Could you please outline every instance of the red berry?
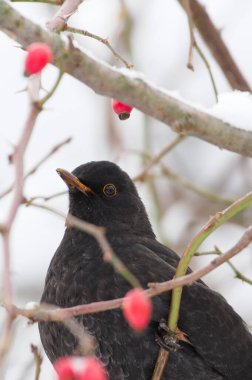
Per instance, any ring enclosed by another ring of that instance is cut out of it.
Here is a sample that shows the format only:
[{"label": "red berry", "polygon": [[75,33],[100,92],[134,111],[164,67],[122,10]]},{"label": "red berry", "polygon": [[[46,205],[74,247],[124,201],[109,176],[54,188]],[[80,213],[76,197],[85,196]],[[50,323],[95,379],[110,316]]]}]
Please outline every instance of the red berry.
[{"label": "red berry", "polygon": [[58,380],[107,380],[107,376],[101,362],[95,357],[64,357],[59,359],[54,363],[54,367],[58,375]]},{"label": "red berry", "polygon": [[105,371],[101,363],[97,358],[93,357],[90,357],[85,359],[84,370],[81,377],[80,376],[80,380],[106,380],[107,378]]},{"label": "red berry", "polygon": [[59,358],[55,363],[54,361],[54,367],[58,375],[58,379],[61,380],[74,380],[75,378],[75,377],[72,364],[73,359],[70,357],[61,357],[63,358]]},{"label": "red berry", "polygon": [[25,72],[30,75],[30,74],[34,74],[38,73],[51,61],[52,57],[52,53],[50,48],[47,44],[43,43],[34,43],[30,45],[29,45],[27,49],[27,55],[25,61]]},{"label": "red berry", "polygon": [[59,359],[54,363],[54,367],[58,375],[58,380],[106,380],[107,378],[106,373],[101,363],[97,358],[93,357],[64,357]]},{"label": "red berry", "polygon": [[148,324],[151,317],[152,309],[152,304],[150,300],[146,295],[143,290],[139,289],[131,289],[126,295],[123,300],[122,307],[124,316],[128,322],[131,327],[136,330],[141,330],[147,327]]},{"label": "red berry", "polygon": [[112,102],[112,106],[115,113],[118,114],[120,120],[124,120],[129,118],[130,116],[131,110],[132,112],[133,107],[130,106],[119,101],[115,99],[113,99]]}]

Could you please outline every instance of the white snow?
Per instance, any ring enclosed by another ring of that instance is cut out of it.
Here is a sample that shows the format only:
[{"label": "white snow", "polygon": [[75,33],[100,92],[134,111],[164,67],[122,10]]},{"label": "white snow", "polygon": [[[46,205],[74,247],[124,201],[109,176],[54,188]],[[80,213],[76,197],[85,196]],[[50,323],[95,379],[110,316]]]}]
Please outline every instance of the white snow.
[{"label": "white snow", "polygon": [[244,129],[252,131],[252,96],[249,92],[233,91],[231,92],[223,93],[219,95],[219,101],[213,107],[209,109],[210,113],[218,118],[235,126]]}]

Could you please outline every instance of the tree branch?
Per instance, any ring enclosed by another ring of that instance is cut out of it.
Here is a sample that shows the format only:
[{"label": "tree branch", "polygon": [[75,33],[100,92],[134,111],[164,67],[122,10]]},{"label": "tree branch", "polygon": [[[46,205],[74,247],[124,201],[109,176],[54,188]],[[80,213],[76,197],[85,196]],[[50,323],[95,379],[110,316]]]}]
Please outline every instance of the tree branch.
[{"label": "tree branch", "polygon": [[[13,153],[10,157],[10,161],[13,165],[15,170],[15,178],[13,187],[14,191],[13,198],[7,218],[6,222],[0,227],[0,232],[3,237],[3,260],[4,264],[3,275],[3,285],[4,301],[8,310],[8,314],[6,318],[5,327],[3,334],[2,343],[0,347],[0,359],[1,361],[9,347],[11,335],[11,326],[15,316],[12,314],[12,289],[10,263],[10,235],[19,207],[23,202],[24,167],[24,156],[38,117],[43,108],[44,103],[53,95],[57,87],[55,84],[46,97],[40,101],[39,98],[39,94],[41,81],[40,74],[29,77],[27,88],[30,100],[30,107],[27,120],[25,124],[18,143],[15,148]],[[55,82],[59,85],[59,79]]]},{"label": "tree branch", "polygon": [[[196,0],[190,0],[190,5],[193,18],[195,24],[201,36],[209,48],[222,70],[224,75],[233,89],[237,89],[243,91],[247,91],[251,92],[251,88],[236,64],[233,58],[221,36],[219,30],[215,26],[206,11],[204,7]],[[181,6],[185,8],[185,4],[183,0],[178,0]]]},{"label": "tree branch", "polygon": [[47,32],[21,15],[21,14],[9,6],[4,0],[0,0],[0,28],[25,47],[35,41],[42,41],[50,45],[53,51],[54,59],[54,64],[90,87],[96,92],[102,95],[116,98],[139,109],[143,112],[163,122],[171,127],[175,132],[187,135],[194,136],[220,147],[243,155],[252,157],[252,132],[237,128],[210,115],[194,108],[173,97],[166,92],[145,81],[132,73],[127,74],[122,70],[118,70],[106,64],[96,60],[85,53],[76,48],[72,47],[67,48],[63,41],[58,35],[54,35]]},{"label": "tree branch", "polygon": [[237,243],[230,249],[224,253],[220,255],[205,266],[187,275],[179,277],[169,281],[161,283],[155,283],[157,284],[150,283],[149,286],[154,288],[160,291],[166,289],[166,290],[170,289],[171,283],[173,281],[177,284],[172,288],[174,289],[181,285],[183,286],[191,283],[203,277],[221,265],[229,260],[240,252],[248,246],[252,241],[252,226],[249,226],[244,233]]},{"label": "tree branch", "polygon": [[[3,238],[3,287],[4,301],[9,312],[6,318],[4,331],[0,348],[0,362],[8,349],[11,337],[11,326],[14,318],[12,312],[12,287],[11,280],[10,257],[10,236],[12,228],[18,209],[22,202],[24,177],[23,168],[24,155],[38,116],[41,110],[31,98],[31,104],[27,120],[18,143],[14,150],[14,153],[11,155],[10,160],[14,167],[15,171],[15,177],[13,189],[14,189],[13,199],[10,208],[5,224],[1,227],[1,231]],[[35,78],[30,78],[31,86],[34,85],[35,93],[38,88],[37,86],[38,78],[34,77]]]},{"label": "tree branch", "polygon": [[[232,270],[234,272],[235,276],[234,278],[236,278],[242,281],[242,282],[246,282],[247,284],[252,285],[252,279],[249,278],[242,274],[234,265],[231,261],[226,261],[226,262]],[[219,255],[219,256],[223,254],[217,246],[215,246],[215,251],[208,252],[196,253],[195,252],[194,257],[197,256],[217,255]]]},{"label": "tree branch", "polygon": [[[57,144],[53,147],[52,147],[50,151],[35,164],[24,176],[24,180],[25,180],[30,176],[34,174],[45,161],[46,161],[53,155],[63,146],[71,142],[72,138],[73,137],[68,137],[68,138]],[[0,199],[2,198],[11,192],[13,189],[14,184],[11,184],[8,188],[1,193],[0,194]],[[46,200],[48,200],[48,197],[43,196],[42,198]],[[37,198],[39,197],[34,197]]]},{"label": "tree branch", "polygon": [[[63,321],[71,317],[105,311],[120,308],[123,300],[122,298],[112,300],[95,302],[89,304],[79,305],[67,308],[62,308],[51,305],[39,304],[32,308],[19,308],[13,305],[12,308],[15,314],[23,316],[34,322],[41,321]],[[244,233],[238,242],[230,249],[210,262],[210,263],[200,269],[193,272],[187,275],[164,282],[160,283],[148,283],[149,289],[145,290],[147,297],[152,297],[180,286],[191,284],[209,273],[222,264],[236,255],[250,244],[252,240],[252,226],[250,226]]]}]

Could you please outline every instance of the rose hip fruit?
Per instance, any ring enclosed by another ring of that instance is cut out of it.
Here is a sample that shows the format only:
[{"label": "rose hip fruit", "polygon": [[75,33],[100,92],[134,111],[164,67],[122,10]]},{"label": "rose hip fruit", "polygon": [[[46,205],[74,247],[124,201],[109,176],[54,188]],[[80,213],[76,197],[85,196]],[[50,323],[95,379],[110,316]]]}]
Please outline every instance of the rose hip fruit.
[{"label": "rose hip fruit", "polygon": [[33,43],[27,47],[27,53],[24,66],[25,66],[25,73],[29,75],[34,74],[41,72],[44,67],[51,61],[52,57],[52,53],[50,48],[47,44],[37,42],[39,43]]},{"label": "rose hip fruit", "polygon": [[147,327],[151,317],[152,309],[152,304],[149,298],[145,294],[143,290],[139,289],[132,289],[125,296],[122,304],[122,308],[125,319],[126,319],[131,327],[136,330],[142,330]]}]

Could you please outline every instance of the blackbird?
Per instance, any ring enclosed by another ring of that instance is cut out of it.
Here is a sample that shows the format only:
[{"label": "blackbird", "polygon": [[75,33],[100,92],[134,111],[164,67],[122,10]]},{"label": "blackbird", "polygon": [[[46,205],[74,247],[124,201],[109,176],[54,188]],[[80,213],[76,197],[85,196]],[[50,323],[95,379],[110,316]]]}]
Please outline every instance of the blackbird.
[{"label": "blackbird", "polygon": [[[58,173],[68,186],[70,203],[69,212],[78,218],[106,228],[106,237],[117,255],[138,279],[144,289],[149,282],[161,282],[173,278],[179,259],[178,255],[156,240],[144,206],[134,184],[126,173],[113,163],[105,161],[87,163],[76,168],[71,174],[62,169],[57,169]],[[164,380],[252,380],[252,337],[241,318],[232,308],[221,295],[207,287],[201,280],[183,288],[181,307],[178,327],[188,337],[188,341],[178,341],[178,348],[170,352],[168,363],[163,376]],[[111,265],[103,260],[103,254],[95,238],[75,228],[67,227],[62,240],[50,264],[47,274],[41,302],[66,307],[123,297],[131,287],[122,276],[115,271]],[[78,323],[97,339],[96,354],[101,359],[107,370],[110,380],[150,380],[159,350],[157,335],[160,330],[160,321],[167,318],[171,294],[167,292],[153,298],[153,312],[150,324],[142,334],[136,334],[127,324],[120,309],[91,314],[77,317]],[[78,340],[62,323],[50,322],[39,322],[39,329],[42,342],[46,353],[52,362],[62,356],[80,354]]]}]

